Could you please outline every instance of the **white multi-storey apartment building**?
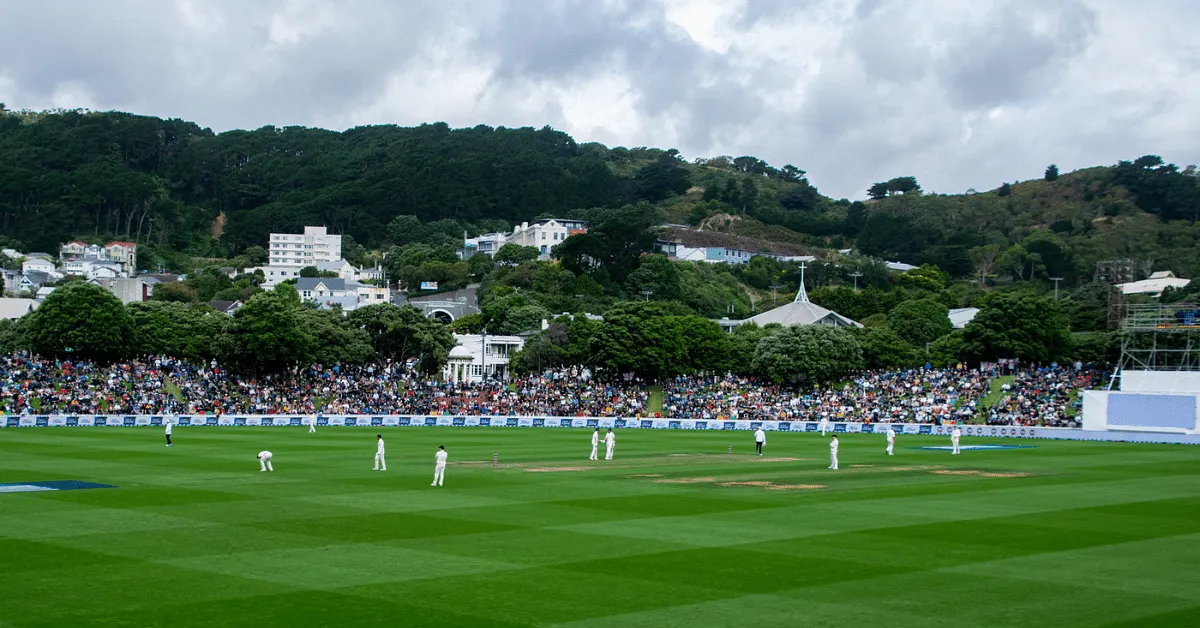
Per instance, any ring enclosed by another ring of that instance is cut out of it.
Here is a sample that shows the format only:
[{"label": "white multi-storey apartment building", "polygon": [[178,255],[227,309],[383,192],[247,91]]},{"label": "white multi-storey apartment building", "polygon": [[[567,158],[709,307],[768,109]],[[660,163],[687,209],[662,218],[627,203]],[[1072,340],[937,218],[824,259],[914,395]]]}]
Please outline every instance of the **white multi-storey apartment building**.
[{"label": "white multi-storey apartment building", "polygon": [[342,240],[340,235],[328,235],[326,227],[306,226],[303,235],[270,233],[269,252],[269,266],[277,268],[302,268],[315,265],[319,262],[333,262],[341,259]]}]

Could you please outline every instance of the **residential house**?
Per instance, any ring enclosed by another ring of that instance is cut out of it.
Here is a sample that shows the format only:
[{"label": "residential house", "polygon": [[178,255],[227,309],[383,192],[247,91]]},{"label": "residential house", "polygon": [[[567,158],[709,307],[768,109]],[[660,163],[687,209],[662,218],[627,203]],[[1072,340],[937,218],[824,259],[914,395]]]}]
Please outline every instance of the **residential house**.
[{"label": "residential house", "polygon": [[22,317],[36,309],[41,304],[34,299],[20,298],[0,298],[0,319],[16,320]]},{"label": "residential house", "polygon": [[19,293],[36,293],[43,284],[52,282],[58,280],[50,273],[35,271],[29,271],[22,274],[19,284]]},{"label": "residential house", "polygon": [[385,287],[378,287],[354,282],[356,283],[347,283],[347,290],[353,289],[358,299],[358,305],[360,306],[389,303],[390,295],[390,290]]},{"label": "residential house", "polygon": [[513,233],[506,237],[506,242],[523,246],[531,246],[537,248],[539,252],[539,259],[546,260],[550,259],[551,250],[571,235],[587,232],[588,221],[551,218],[525,222],[514,228]]},{"label": "residential house", "polygon": [[264,280],[261,287],[268,289],[272,288],[284,281],[299,278],[300,267],[290,266],[267,266],[248,268],[244,271],[251,274],[257,271],[261,271],[263,275]]},{"label": "residential house", "polygon": [[320,261],[315,264],[317,270],[323,272],[330,272],[337,273],[338,277],[348,282],[357,281],[359,277],[359,270],[347,261],[341,258],[331,261]]},{"label": "residential house", "polygon": [[6,269],[0,269],[0,277],[3,283],[3,292],[0,296],[19,296],[21,273]]},{"label": "residential house", "polygon": [[948,317],[952,324],[952,327],[956,329],[962,329],[974,319],[979,312],[979,308],[956,308],[949,310]]},{"label": "residential house", "polygon": [[50,273],[56,270],[55,264],[53,262],[39,258],[26,258],[22,265],[22,272],[28,272],[33,271],[46,273]]},{"label": "residential house", "polygon": [[0,249],[0,253],[9,259],[15,260],[23,258],[25,256],[17,250],[10,248],[4,248]]},{"label": "residential house", "polygon": [[507,242],[507,234],[496,232],[492,233],[483,234],[474,238],[464,238],[463,259],[468,258],[476,254],[484,254],[490,257],[495,255],[498,250]]},{"label": "residential house", "polygon": [[464,382],[480,382],[486,380],[500,380],[507,379],[509,372],[509,362],[512,356],[523,347],[524,338],[518,336],[482,335],[470,334],[464,335],[454,334],[454,338],[458,344],[450,352],[448,362],[442,371],[445,381]]},{"label": "residential house", "polygon": [[104,247],[105,252],[108,259],[119,264],[121,272],[130,277],[134,276],[137,272],[136,251],[137,243],[118,241],[116,242],[111,242]]},{"label": "residential house", "polygon": [[51,293],[55,291],[56,287],[44,286],[38,288],[35,295],[35,298],[39,303],[45,300]]},{"label": "residential house", "polygon": [[140,278],[108,277],[96,277],[91,279],[90,283],[101,286],[110,292],[125,304],[148,301],[151,295],[150,285],[144,280]]},{"label": "residential house", "polygon": [[239,309],[242,307],[243,303],[239,300],[231,301],[219,300],[208,301],[207,305],[218,312],[231,316]]},{"label": "residential house", "polygon": [[302,300],[323,303],[331,299],[347,297],[346,280],[339,278],[299,278],[295,287]]}]

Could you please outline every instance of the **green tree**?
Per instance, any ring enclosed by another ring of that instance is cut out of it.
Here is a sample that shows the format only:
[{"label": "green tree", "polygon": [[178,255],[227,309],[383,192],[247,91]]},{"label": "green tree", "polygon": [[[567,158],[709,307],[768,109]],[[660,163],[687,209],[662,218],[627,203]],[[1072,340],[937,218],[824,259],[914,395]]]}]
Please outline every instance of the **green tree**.
[{"label": "green tree", "polygon": [[282,284],[271,291],[258,294],[235,313],[232,320],[217,341],[216,352],[223,362],[253,373],[266,373],[279,372],[288,367],[312,363],[317,341],[301,316],[302,306],[293,286]]},{"label": "green tree", "polygon": [[680,273],[676,266],[665,255],[644,255],[640,260],[638,268],[631,273],[626,282],[627,289],[632,297],[646,296],[658,300],[675,300],[681,297]]},{"label": "green tree", "polygon": [[993,361],[999,358],[1017,358],[1034,363],[1041,364],[1062,358],[1071,346],[1065,321],[1053,299],[1020,293],[997,294],[988,300],[964,330],[963,341],[966,354],[978,360]]},{"label": "green tree", "polygon": [[483,330],[485,322],[484,316],[480,313],[470,313],[462,316],[455,320],[449,325],[449,329],[454,333],[459,334],[478,334]]},{"label": "green tree", "polygon": [[863,367],[863,358],[861,349],[853,333],[846,329],[827,326],[798,326],[788,328],[760,340],[754,354],[752,368],[759,375],[777,383],[792,383],[804,378],[820,381],[827,381]]},{"label": "green tree", "polygon": [[1050,164],[1046,169],[1044,175],[1044,180],[1050,182],[1056,181],[1059,176],[1059,170],[1056,164]]},{"label": "green tree", "polygon": [[671,315],[663,305],[653,302],[625,302],[615,306],[608,311],[597,338],[597,363],[618,373],[633,373],[640,377],[654,381],[686,372],[688,368],[687,346],[682,336],[678,318]]},{"label": "green tree", "polygon": [[912,367],[920,363],[919,353],[916,348],[893,331],[885,326],[876,328],[856,329],[854,332],[862,351],[865,368],[870,369],[892,370]]},{"label": "green tree", "polygon": [[306,278],[337,278],[341,276],[338,273],[333,271],[322,271],[314,266],[309,266],[299,269],[299,277]]},{"label": "green tree", "polygon": [[25,348],[24,328],[26,324],[26,318],[16,320],[0,319],[0,355],[10,355]]},{"label": "green tree", "polygon": [[189,360],[207,360],[214,357],[214,339],[218,338],[229,321],[228,317],[201,305],[191,305],[178,302],[149,301],[132,303],[127,306],[132,320],[132,353],[136,355],[166,355]]},{"label": "green tree", "polygon": [[927,352],[926,359],[931,365],[937,368],[948,368],[954,366],[964,360],[967,354],[963,330],[957,329],[933,342]]},{"label": "green tree", "polygon": [[338,364],[357,365],[367,363],[374,356],[370,337],[366,331],[349,324],[340,311],[322,310],[301,308],[298,313],[299,322],[312,334],[315,344],[312,356],[313,362],[328,365]]},{"label": "green tree", "polygon": [[269,255],[266,249],[261,246],[254,245],[247,248],[243,253],[243,255],[251,265],[263,265],[267,263],[269,259]]},{"label": "green tree", "polygon": [[186,284],[182,282],[160,283],[154,289],[151,299],[155,301],[182,303],[194,303],[198,301],[197,297],[194,290]]},{"label": "green tree", "polygon": [[726,373],[733,367],[732,343],[728,334],[715,322],[701,316],[683,316],[676,319],[682,336],[687,357],[685,373],[703,372]]},{"label": "green tree", "polygon": [[347,315],[349,325],[366,331],[369,336],[377,358],[402,363],[415,359],[420,370],[426,373],[436,373],[445,362],[450,350],[456,345],[448,327],[432,319],[426,318],[420,309],[410,306],[396,307],[386,303],[357,309]]},{"label": "green tree", "polygon": [[930,343],[952,331],[953,327],[948,317],[949,309],[944,305],[933,299],[919,299],[901,302],[888,313],[887,326],[901,338],[915,347],[923,349],[926,343]]},{"label": "green tree", "polygon": [[132,332],[132,321],[124,305],[111,293],[96,285],[84,282],[71,282],[54,290],[37,309],[28,316],[25,333],[25,342],[33,352],[46,358],[98,360],[106,362],[128,357]]},{"label": "green tree", "polygon": [[539,250],[535,247],[510,243],[502,245],[496,252],[494,259],[495,263],[518,265],[522,263],[537,260],[539,256]]},{"label": "green tree", "polygon": [[900,275],[899,283],[903,286],[934,292],[939,292],[945,289],[947,280],[946,274],[936,267],[928,264],[923,264],[919,267],[908,271]]}]

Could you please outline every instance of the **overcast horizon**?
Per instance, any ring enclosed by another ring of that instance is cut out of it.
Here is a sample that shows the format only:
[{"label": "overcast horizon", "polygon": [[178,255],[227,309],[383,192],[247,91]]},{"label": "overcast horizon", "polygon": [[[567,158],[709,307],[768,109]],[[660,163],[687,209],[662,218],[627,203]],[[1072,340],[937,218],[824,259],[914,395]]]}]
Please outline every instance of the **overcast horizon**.
[{"label": "overcast horizon", "polygon": [[0,101],[11,109],[83,108],[182,118],[217,131],[298,125],[340,130],[362,124],[416,125],[443,120],[452,126],[553,126],[584,142],[679,149],[686,158],[752,155],[776,165],[795,164],[828,196],[861,199],[872,182],[912,174],[928,192],[955,193],[1039,177],[1050,162],[1065,172],[1153,153],[1182,166],[1199,162],[1200,48],[1189,36],[1200,20],[1184,0],[1160,0],[1136,5],[1113,0],[953,2],[949,0],[814,0],[797,9],[762,0],[442,1],[352,0],[338,6],[314,0],[212,1],[115,0],[104,4],[52,1],[0,4]]}]

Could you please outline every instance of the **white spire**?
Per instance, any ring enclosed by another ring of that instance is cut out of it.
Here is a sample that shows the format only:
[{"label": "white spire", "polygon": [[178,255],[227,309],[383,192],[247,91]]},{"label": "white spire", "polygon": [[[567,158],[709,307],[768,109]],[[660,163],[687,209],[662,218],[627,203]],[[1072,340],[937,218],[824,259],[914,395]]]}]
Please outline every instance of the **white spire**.
[{"label": "white spire", "polygon": [[801,275],[798,292],[794,302],[802,302],[807,303],[809,301],[804,283],[804,271],[806,267],[804,263],[801,263],[799,267],[800,269]]}]

